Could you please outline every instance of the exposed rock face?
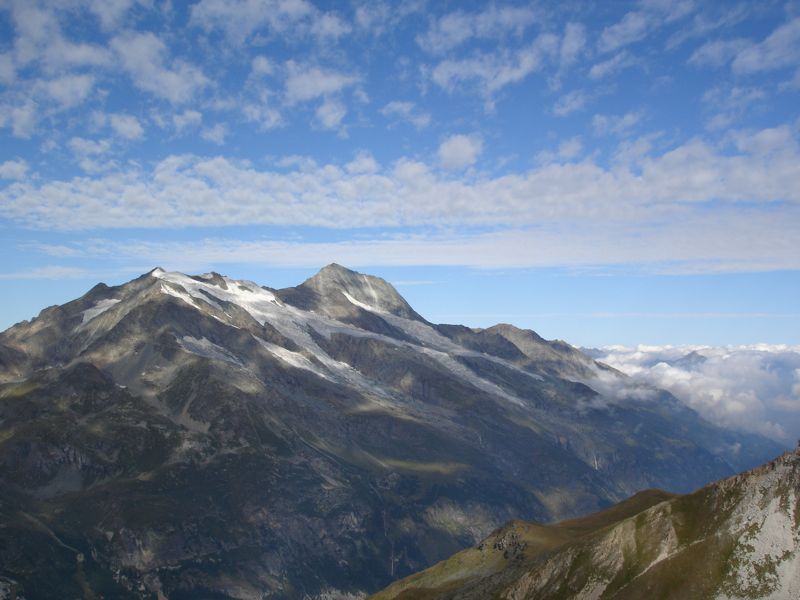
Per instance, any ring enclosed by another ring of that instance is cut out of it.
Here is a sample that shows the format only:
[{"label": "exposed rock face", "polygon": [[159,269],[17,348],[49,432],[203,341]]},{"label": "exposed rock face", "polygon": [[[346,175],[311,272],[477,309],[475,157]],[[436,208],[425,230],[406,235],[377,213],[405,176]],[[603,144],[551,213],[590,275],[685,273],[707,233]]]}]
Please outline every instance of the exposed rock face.
[{"label": "exposed rock face", "polygon": [[524,600],[559,598],[569,599],[712,598],[720,600],[769,598],[775,600],[800,599],[800,450],[786,454],[755,470],[715,483],[688,495],[674,497],[655,490],[642,493],[602,513],[550,526],[513,522],[495,532],[475,548],[465,550],[427,570],[400,581],[372,597],[376,600],[429,599],[477,599],[496,598]]},{"label": "exposed rock face", "polygon": [[432,325],[415,312],[388,282],[331,265],[298,287],[277,291],[214,274],[191,277],[157,269],[117,288],[100,284],[78,300],[48,309],[0,334],[0,588],[32,598],[92,596],[195,598],[318,598],[370,592],[477,542],[509,518],[552,520],[593,511],[652,485],[683,492],[760,462],[777,450],[768,440],[716,429],[664,392],[632,386],[626,378],[566,345],[505,325],[484,330]]}]

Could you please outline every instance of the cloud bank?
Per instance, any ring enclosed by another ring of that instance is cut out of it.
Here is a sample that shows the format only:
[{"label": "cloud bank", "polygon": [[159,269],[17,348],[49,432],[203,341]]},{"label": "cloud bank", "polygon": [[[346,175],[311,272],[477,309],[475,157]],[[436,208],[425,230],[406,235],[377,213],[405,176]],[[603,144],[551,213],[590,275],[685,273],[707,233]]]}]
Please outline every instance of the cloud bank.
[{"label": "cloud bank", "polygon": [[760,345],[714,347],[706,346],[639,346],[635,348],[612,346],[591,352],[597,359],[618,369],[629,375],[636,381],[666,389],[710,421],[723,426],[762,434],[792,448],[800,436],[800,346],[758,344]]}]

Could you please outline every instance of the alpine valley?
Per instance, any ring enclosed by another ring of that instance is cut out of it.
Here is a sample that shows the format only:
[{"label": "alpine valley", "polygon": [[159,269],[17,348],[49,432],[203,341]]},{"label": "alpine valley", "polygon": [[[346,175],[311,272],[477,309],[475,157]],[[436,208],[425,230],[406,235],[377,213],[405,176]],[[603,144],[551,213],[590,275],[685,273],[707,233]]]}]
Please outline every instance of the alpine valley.
[{"label": "alpine valley", "polygon": [[[783,449],[770,440],[713,426],[667,392],[637,384],[572,347],[505,324],[482,329],[426,322],[386,281],[333,264],[295,288],[276,290],[215,274],[189,276],[156,269],[117,288],[99,284],[78,300],[48,309],[0,334],[0,598],[271,598],[359,598],[479,542],[506,522],[548,522],[579,517],[608,507],[650,487],[681,494],[773,459]],[[653,558],[692,536],[701,544],[701,521],[670,522],[688,503],[714,515],[717,504],[729,507],[717,519],[747,519],[722,492],[704,492],[663,503],[667,496],[652,491],[612,510],[613,525],[590,541],[607,549],[637,537],[648,525],[666,533],[662,544],[639,548]],[[586,561],[600,560],[612,581],[619,557],[587,550]],[[620,520],[644,509],[659,512],[652,524]],[[666,560],[651,569],[642,584],[674,567]],[[509,585],[524,575],[522,566],[502,581]],[[544,575],[524,589],[552,584]],[[565,567],[557,554],[548,573]],[[796,470],[796,458],[779,464]],[[557,535],[578,536],[563,526]]]}]

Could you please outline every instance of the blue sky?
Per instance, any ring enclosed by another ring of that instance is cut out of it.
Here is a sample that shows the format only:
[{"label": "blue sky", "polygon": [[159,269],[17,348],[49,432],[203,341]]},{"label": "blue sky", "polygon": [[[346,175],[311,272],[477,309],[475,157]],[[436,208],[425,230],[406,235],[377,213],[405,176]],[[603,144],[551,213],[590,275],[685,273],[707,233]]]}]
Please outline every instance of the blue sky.
[{"label": "blue sky", "polygon": [[107,0],[45,2],[0,0],[0,294],[0,329],[81,294],[98,281],[121,283],[156,266],[188,272],[218,271],[275,287],[295,285],[330,261],[386,277],[430,320],[484,326],[503,320],[581,345],[800,343],[800,3],[669,0],[630,2],[312,2],[305,0],[202,0],[198,2]]}]

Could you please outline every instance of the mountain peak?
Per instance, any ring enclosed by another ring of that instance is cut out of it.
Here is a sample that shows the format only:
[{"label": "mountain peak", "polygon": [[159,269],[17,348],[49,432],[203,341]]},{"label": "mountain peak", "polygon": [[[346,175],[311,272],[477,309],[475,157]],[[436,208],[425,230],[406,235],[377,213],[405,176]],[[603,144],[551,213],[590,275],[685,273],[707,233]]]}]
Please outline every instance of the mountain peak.
[{"label": "mountain peak", "polygon": [[339,301],[342,296],[350,303],[366,310],[377,313],[388,313],[407,318],[423,320],[391,284],[379,277],[356,272],[336,263],[331,263],[323,268],[316,274],[299,286],[304,289],[311,290],[323,298],[328,300]]}]

